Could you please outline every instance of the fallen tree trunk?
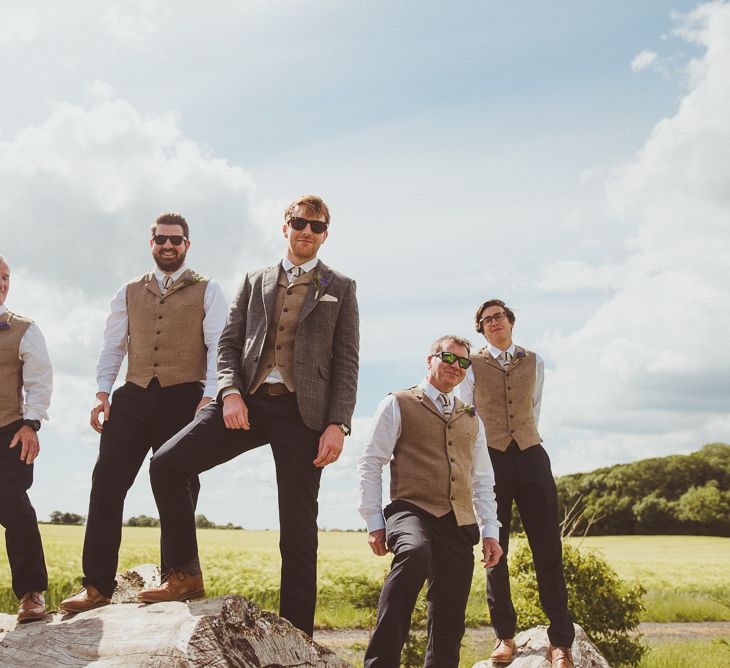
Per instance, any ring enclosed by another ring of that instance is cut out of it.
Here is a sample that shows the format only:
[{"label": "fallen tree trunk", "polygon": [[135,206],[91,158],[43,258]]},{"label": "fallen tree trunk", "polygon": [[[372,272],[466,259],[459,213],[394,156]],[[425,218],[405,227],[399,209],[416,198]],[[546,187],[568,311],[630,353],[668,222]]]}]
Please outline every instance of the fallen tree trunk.
[{"label": "fallen tree trunk", "polygon": [[[263,611],[255,604],[239,596],[231,595],[189,603],[172,602],[147,605],[132,603],[114,604],[75,615],[49,614],[46,620],[17,626],[14,617],[0,614],[0,665],[34,668],[41,665],[84,666],[88,665],[150,667],[154,666],[272,668],[305,667],[342,668],[350,666],[328,649],[319,645],[285,620],[272,613]],[[153,583],[159,572],[145,566],[120,576],[120,586],[115,600],[132,600],[138,590]]]}]

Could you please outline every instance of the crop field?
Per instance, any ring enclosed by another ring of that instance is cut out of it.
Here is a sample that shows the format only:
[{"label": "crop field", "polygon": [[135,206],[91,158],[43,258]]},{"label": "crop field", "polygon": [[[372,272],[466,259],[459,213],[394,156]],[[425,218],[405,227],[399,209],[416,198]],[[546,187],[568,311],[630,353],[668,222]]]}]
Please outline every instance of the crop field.
[{"label": "crop field", "polygon": [[[597,550],[629,583],[638,580],[647,589],[645,621],[730,621],[730,610],[715,600],[728,596],[730,588],[730,538],[679,536],[612,536],[572,540],[584,549]],[[277,610],[279,579],[278,531],[232,531],[208,529],[198,531],[201,559],[208,596],[236,593],[249,597],[266,609]],[[364,627],[369,625],[369,611],[352,605],[362,581],[382,582],[390,560],[373,556],[366,543],[366,534],[354,532],[321,532],[320,537],[319,562],[319,598],[316,622],[321,628]],[[61,599],[80,586],[83,527],[45,524],[41,528],[49,573],[49,607],[56,608]],[[159,530],[152,528],[124,528],[119,571],[141,563],[158,562]],[[485,624],[485,580],[481,564],[477,561],[467,615],[469,625]],[[5,551],[0,549],[0,610],[13,613],[17,604],[10,588],[10,576]]]}]

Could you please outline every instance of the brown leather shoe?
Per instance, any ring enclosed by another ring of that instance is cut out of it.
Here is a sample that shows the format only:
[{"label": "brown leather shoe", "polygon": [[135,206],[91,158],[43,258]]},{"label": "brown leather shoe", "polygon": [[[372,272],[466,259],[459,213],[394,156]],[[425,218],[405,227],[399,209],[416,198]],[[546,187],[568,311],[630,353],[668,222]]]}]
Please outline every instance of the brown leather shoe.
[{"label": "brown leather shoe", "polygon": [[97,590],[94,586],[90,584],[76,594],[63,600],[60,605],[60,611],[66,613],[77,613],[90,610],[107,605],[111,603],[111,598],[105,596]]},{"label": "brown leather shoe", "polygon": [[191,575],[179,569],[171,569],[159,587],[143,590],[139,592],[137,597],[140,602],[147,603],[152,603],[170,601],[184,601],[204,597],[205,593],[202,573]]},{"label": "brown leather shoe", "polygon": [[556,647],[549,645],[547,656],[548,660],[550,660],[552,668],[574,668],[574,662],[572,656],[571,649],[567,647]]},{"label": "brown leather shoe", "polygon": [[494,649],[490,657],[491,662],[494,664],[508,664],[514,660],[517,650],[516,645],[513,639],[501,639],[497,638]]},{"label": "brown leather shoe", "polygon": [[28,592],[22,597],[18,612],[17,619],[18,623],[24,623],[41,620],[46,616],[46,608],[43,595],[39,592]]}]

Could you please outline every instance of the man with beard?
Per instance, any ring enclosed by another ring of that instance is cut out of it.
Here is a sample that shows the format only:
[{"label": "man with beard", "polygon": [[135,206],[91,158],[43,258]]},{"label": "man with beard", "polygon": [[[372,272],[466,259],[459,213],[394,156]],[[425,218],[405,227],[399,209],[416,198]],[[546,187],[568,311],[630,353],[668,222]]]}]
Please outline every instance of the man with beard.
[{"label": "man with beard", "polygon": [[[115,588],[124,499],[151,447],[153,452],[194,418],[196,412],[212,400],[216,391],[216,357],[218,340],[226,320],[227,306],[219,285],[193,272],[184,263],[190,245],[188,222],[178,213],[161,214],[152,226],[150,245],[157,268],[122,286],[113,299],[97,367],[98,390],[90,421],[92,428],[101,434],[99,456],[94,470],[83,552],[84,590],[60,603],[63,612],[80,612],[110,603]],[[128,357],[126,383],[114,391],[111,403],[109,394],[126,353]],[[191,498],[196,502],[199,489],[198,476],[193,476],[185,483]]]},{"label": "man with beard", "polygon": [[245,275],[220,341],[218,361],[219,399],[198,413],[195,422],[176,435],[155,454],[150,465],[151,482],[160,513],[164,556],[175,574],[159,587],[140,592],[138,599],[144,602],[184,600],[205,594],[198,556],[193,500],[186,485],[187,478],[269,443],[275,461],[279,508],[281,567],[280,615],[311,636],[313,629],[317,582],[317,500],[322,468],[339,459],[355,405],[359,355],[359,322],[354,280],[327,267],[316,255],[328,236],[330,212],[321,198],[308,194],[291,203],[285,211],[282,231],[287,243],[286,254],[277,264]]},{"label": "man with beard", "polygon": [[5,538],[14,594],[21,600],[17,621],[23,623],[42,619],[45,614],[45,603],[42,593],[49,585],[36,514],[26,493],[33,481],[33,463],[39,453],[39,442],[37,434],[50,402],[52,387],[52,371],[43,336],[33,321],[9,311],[5,304],[10,285],[10,269],[5,259],[0,255],[0,523],[5,529]]}]

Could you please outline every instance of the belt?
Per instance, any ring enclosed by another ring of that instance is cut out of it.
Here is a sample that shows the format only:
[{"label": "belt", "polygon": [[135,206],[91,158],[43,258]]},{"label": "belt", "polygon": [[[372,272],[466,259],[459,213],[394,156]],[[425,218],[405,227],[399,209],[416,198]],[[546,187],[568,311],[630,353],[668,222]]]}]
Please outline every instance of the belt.
[{"label": "belt", "polygon": [[275,397],[293,394],[284,383],[263,383],[256,391],[254,394],[271,397]]}]

